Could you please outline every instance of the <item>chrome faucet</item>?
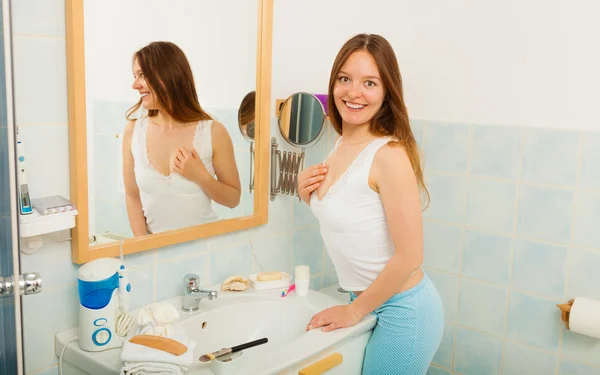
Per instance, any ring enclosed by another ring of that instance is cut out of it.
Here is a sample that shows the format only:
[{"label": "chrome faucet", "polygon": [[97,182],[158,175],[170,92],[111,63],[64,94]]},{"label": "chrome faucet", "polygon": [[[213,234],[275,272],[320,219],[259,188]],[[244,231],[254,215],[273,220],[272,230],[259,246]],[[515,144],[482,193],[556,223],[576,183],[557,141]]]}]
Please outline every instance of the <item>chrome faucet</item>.
[{"label": "chrome faucet", "polygon": [[199,310],[199,304],[202,298],[207,298],[210,300],[216,299],[218,296],[217,291],[213,290],[199,290],[199,276],[195,274],[188,274],[184,276],[183,284],[184,282],[182,305],[182,310],[189,313],[194,312]]}]

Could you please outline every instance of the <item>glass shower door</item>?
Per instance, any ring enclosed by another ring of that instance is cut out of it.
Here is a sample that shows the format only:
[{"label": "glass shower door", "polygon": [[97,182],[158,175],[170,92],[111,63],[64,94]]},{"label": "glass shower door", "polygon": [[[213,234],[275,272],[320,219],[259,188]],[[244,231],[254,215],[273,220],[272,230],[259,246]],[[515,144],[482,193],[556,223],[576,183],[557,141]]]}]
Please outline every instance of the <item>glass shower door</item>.
[{"label": "glass shower door", "polygon": [[18,237],[16,233],[17,218],[16,203],[16,186],[15,182],[14,164],[14,129],[12,101],[12,89],[10,39],[10,0],[2,0],[0,20],[0,184],[0,374],[18,375],[23,373],[23,356],[21,334],[20,309],[19,266],[17,245]]}]

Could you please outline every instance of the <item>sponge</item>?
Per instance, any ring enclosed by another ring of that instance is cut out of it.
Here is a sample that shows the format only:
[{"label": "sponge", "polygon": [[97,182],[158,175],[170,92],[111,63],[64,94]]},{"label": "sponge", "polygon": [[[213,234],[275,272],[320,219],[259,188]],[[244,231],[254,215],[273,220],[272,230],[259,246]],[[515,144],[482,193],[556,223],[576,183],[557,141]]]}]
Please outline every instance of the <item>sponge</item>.
[{"label": "sponge", "polygon": [[282,272],[260,272],[257,276],[257,281],[265,281],[280,280],[284,277],[283,276]]}]

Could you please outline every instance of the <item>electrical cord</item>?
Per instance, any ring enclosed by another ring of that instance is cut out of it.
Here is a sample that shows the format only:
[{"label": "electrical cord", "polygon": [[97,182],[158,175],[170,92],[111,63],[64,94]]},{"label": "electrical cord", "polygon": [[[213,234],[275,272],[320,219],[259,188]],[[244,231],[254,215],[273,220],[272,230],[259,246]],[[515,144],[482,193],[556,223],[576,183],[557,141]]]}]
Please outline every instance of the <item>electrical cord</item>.
[{"label": "electrical cord", "polygon": [[70,342],[71,342],[78,339],[78,336],[73,336],[75,337],[70,338],[65,344],[60,354],[59,359],[58,367],[59,369],[59,375],[63,375],[62,366],[63,356],[66,349]]}]

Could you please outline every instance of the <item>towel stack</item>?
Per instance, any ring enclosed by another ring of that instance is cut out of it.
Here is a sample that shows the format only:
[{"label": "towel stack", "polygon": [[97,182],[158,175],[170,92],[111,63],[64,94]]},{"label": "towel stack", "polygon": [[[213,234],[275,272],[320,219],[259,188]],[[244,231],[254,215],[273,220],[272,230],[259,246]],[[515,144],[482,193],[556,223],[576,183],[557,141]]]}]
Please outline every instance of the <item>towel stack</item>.
[{"label": "towel stack", "polygon": [[155,335],[167,337],[179,342],[188,348],[187,353],[177,356],[161,350],[129,342],[130,337],[125,340],[120,358],[121,362],[121,375],[136,375],[157,374],[180,375],[184,373],[193,362],[193,354],[196,342],[188,338],[181,326],[174,322],[180,317],[177,311],[171,304],[151,304],[141,309],[137,317],[138,328],[135,334]]}]

